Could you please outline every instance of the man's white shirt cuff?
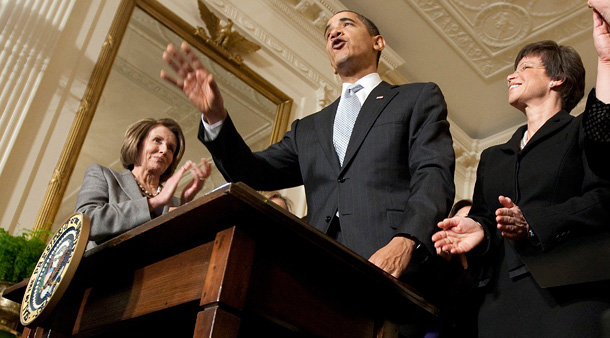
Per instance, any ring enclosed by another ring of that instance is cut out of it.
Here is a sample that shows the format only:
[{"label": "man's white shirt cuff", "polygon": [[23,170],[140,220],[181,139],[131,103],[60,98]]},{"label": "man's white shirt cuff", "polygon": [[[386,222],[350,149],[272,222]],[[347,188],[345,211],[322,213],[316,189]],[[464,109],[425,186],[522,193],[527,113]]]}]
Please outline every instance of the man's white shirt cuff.
[{"label": "man's white shirt cuff", "polygon": [[204,129],[204,141],[208,142],[213,141],[217,138],[223,125],[224,121],[224,120],[219,121],[211,125],[206,122],[203,118],[203,115],[201,119]]}]

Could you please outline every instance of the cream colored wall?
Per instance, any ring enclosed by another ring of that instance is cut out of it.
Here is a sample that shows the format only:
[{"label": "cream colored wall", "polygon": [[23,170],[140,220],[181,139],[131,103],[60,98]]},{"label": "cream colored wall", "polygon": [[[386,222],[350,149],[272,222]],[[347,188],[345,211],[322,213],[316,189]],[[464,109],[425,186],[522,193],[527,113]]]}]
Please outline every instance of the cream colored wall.
[{"label": "cream colored wall", "polygon": [[105,34],[118,2],[106,1],[46,0],[48,1],[3,2],[0,43],[8,48],[2,50],[0,92],[2,112],[0,126],[2,137],[0,149],[0,183],[3,201],[0,205],[0,225],[19,235],[23,229],[31,228],[36,216],[59,156]]},{"label": "cream colored wall", "polygon": [[[0,118],[0,182],[2,200],[0,207],[0,226],[16,234],[32,227],[63,146],[98,54],[119,3],[114,1],[45,0],[47,1],[5,2],[0,15],[0,43],[9,47],[0,52],[0,107],[2,114]],[[280,16],[264,1],[237,1],[231,2],[213,2],[210,7],[221,13],[230,13],[237,25],[253,37],[263,48],[253,56],[245,58],[248,65],[294,99],[292,118],[299,118],[312,113],[335,98],[340,85],[332,73],[320,41],[283,23],[290,18]],[[458,155],[456,174],[457,198],[469,197],[472,191],[478,155],[484,146],[507,139],[502,133],[487,140],[472,140],[453,123],[454,147]],[[163,0],[160,2],[194,26],[202,25],[193,7],[194,1]],[[287,195],[294,201],[298,216],[307,213],[302,188],[286,190]],[[29,18],[18,16],[18,12],[29,12]],[[21,25],[28,21],[27,27]]]}]

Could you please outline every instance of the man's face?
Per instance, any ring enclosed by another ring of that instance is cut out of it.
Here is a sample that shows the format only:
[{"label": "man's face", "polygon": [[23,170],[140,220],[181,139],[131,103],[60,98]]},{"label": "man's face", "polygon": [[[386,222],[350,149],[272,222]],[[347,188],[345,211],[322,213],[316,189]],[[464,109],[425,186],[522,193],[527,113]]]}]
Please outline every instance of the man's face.
[{"label": "man's face", "polygon": [[382,40],[381,36],[372,36],[368,31],[365,25],[354,12],[342,12],[335,15],[329,20],[325,31],[326,45],[326,49],[332,66],[336,73],[342,75],[354,73],[367,68],[374,67],[373,71],[376,70],[377,60],[377,52],[384,48],[379,41]]}]

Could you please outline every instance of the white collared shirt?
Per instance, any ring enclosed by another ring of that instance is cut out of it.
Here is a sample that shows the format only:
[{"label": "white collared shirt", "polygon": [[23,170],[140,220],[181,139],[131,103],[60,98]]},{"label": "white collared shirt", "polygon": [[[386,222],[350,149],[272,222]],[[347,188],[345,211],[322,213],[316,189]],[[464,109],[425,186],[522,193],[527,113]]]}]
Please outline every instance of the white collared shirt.
[{"label": "white collared shirt", "polygon": [[[371,73],[361,78],[354,83],[360,84],[363,88],[356,93],[356,97],[357,96],[361,105],[363,105],[366,99],[373,89],[381,83],[382,81],[378,73]],[[350,83],[343,83],[342,88],[342,95],[346,91],[348,87],[354,85]]]}]

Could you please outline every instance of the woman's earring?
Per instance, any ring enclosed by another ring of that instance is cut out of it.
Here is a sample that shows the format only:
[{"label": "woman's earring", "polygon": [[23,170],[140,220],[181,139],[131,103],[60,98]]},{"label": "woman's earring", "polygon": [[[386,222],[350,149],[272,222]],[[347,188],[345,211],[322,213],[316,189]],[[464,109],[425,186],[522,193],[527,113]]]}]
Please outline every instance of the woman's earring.
[{"label": "woman's earring", "polygon": [[554,82],[550,82],[549,86],[552,87],[554,86]]}]

